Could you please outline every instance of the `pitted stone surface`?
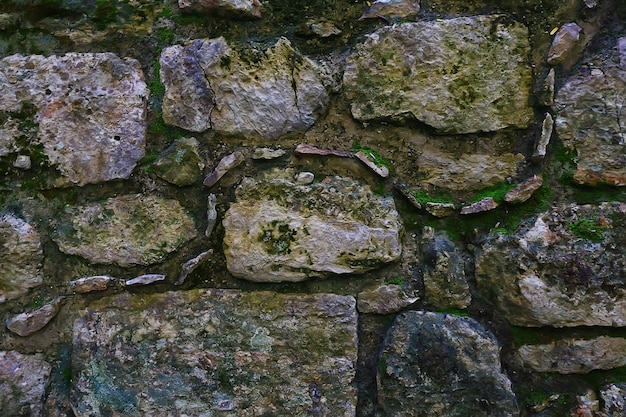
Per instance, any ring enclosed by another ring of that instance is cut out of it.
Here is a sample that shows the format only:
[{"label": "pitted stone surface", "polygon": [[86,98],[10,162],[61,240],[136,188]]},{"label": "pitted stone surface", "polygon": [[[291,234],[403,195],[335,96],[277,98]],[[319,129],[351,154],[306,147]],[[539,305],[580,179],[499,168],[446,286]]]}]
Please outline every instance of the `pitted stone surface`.
[{"label": "pitted stone surface", "polygon": [[27,222],[10,214],[0,214],[0,303],[25,295],[30,289],[40,285],[43,281],[42,267],[43,257],[42,245],[38,232]]},{"label": "pitted stone surface", "polygon": [[498,16],[476,16],[442,20],[437,20],[386,26],[371,34],[348,59],[344,76],[345,94],[351,102],[352,115],[359,121],[416,119],[433,127],[441,133],[462,133],[495,131],[506,127],[527,128],[533,120],[533,112],[529,102],[532,85],[532,73],[527,58],[530,50],[527,28],[519,23],[513,23]]},{"label": "pitted stone surface", "polygon": [[[145,121],[146,101],[148,93],[139,62],[130,58],[120,58],[111,53],[69,53],[63,56],[13,55],[0,60],[0,113],[29,113],[37,125],[27,133],[31,145],[41,145],[50,165],[55,166],[62,175],[49,186],[83,185],[128,178],[138,161],[145,154]],[[14,126],[5,124],[0,129],[0,154],[11,147],[6,144],[8,136],[15,138]]]},{"label": "pitted stone surface", "polygon": [[140,265],[149,265],[163,260],[166,255],[175,250],[196,236],[194,220],[181,206],[178,201],[154,196],[134,195],[127,195],[108,199],[103,202],[83,206],[69,207],[53,221],[54,229],[52,238],[58,244],[61,251],[67,254],[82,256],[93,264],[116,264],[121,266]]},{"label": "pitted stone surface", "polygon": [[224,218],[224,250],[229,271],[237,277],[260,282],[301,281],[311,277],[322,276],[332,273],[338,274],[361,273],[398,259],[401,252],[400,238],[402,229],[393,199],[374,195],[369,187],[345,177],[330,177],[307,185],[297,183],[293,171],[284,171],[276,169],[258,178],[245,178],[237,190],[237,199],[230,207]]},{"label": "pitted stone surface", "polygon": [[241,292],[234,290],[198,290],[147,295],[124,294],[92,303],[74,325],[72,406],[77,417],[108,414],[130,416],[165,415],[217,415],[229,417],[320,415],[350,417],[355,415],[356,391],[352,384],[355,373],[357,353],[357,317],[354,298],[330,294],[296,295],[267,292]]},{"label": "pitted stone surface", "polygon": [[161,55],[161,78],[166,90],[163,102],[163,117],[165,122],[195,132],[202,132],[211,128],[221,134],[253,136],[265,139],[275,139],[287,133],[307,130],[325,110],[329,99],[326,85],[330,81],[325,71],[313,61],[294,50],[287,38],[281,38],[272,46],[266,50],[251,48],[237,50],[226,43],[223,38],[193,40],[184,46],[178,45],[166,48]]},{"label": "pitted stone surface", "polygon": [[49,363],[45,361],[41,354],[25,355],[15,351],[0,351],[0,416],[26,416],[37,417],[41,416],[47,387],[50,381],[51,367]]}]

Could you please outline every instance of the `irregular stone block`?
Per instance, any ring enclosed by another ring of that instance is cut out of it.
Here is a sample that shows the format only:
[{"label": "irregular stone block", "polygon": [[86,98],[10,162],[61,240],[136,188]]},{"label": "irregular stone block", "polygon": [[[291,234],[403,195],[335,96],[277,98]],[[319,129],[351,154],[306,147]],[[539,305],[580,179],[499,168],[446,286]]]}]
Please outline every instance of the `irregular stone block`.
[{"label": "irregular stone block", "polygon": [[43,253],[39,233],[27,222],[10,214],[0,214],[0,257],[2,264],[0,271],[0,303],[25,295],[31,289],[41,284],[43,280],[42,271]]},{"label": "irregular stone block", "polygon": [[504,199],[506,202],[515,203],[520,203],[526,201],[531,197],[534,192],[540,188],[543,182],[543,177],[534,175],[530,178],[517,185],[516,187],[510,190],[505,194]]},{"label": "irregular stone block", "polygon": [[590,340],[576,340],[572,339],[560,340],[550,344],[532,345],[523,345],[516,351],[523,363],[538,372],[557,372],[561,374],[567,374],[578,373],[585,374],[593,370],[604,369],[612,369],[626,365],[626,339],[621,338],[601,336]]},{"label": "irregular stone block", "polygon": [[206,177],[203,182],[203,186],[210,187],[214,185],[227,173],[232,169],[236,167],[246,160],[244,156],[241,152],[237,151],[226,156],[221,159],[216,167],[213,172]]},{"label": "irregular stone block", "polygon": [[513,417],[520,414],[509,378],[502,373],[499,355],[500,349],[494,336],[473,319],[437,313],[410,311],[397,316],[387,334],[380,356],[378,379],[378,401],[385,416],[427,416],[431,417],[492,415]]},{"label": "irregular stone block", "polygon": [[550,113],[546,113],[542,126],[541,134],[538,140],[534,151],[532,157],[533,160],[537,161],[541,161],[545,157],[548,145],[550,141],[552,135],[554,124],[553,118]]},{"label": "irregular stone block", "polygon": [[532,72],[527,58],[530,50],[527,27],[496,16],[475,16],[403,24],[384,27],[369,35],[368,39],[348,58],[344,75],[344,88],[351,105],[352,116],[361,121],[415,119],[433,127],[441,133],[463,133],[494,131],[508,127],[525,128],[533,122],[533,111],[529,103],[532,86]]},{"label": "irregular stone block", "polygon": [[198,141],[194,138],[182,138],[177,140],[160,154],[158,158],[153,165],[154,173],[159,177],[177,186],[185,186],[192,185],[199,182],[202,178],[204,166],[204,162],[199,154]]},{"label": "irregular stone block", "polygon": [[379,18],[382,16],[388,18],[406,18],[415,17],[418,15],[420,8],[420,2],[412,0],[377,0],[370,3],[369,2],[360,19],[375,18]]},{"label": "irregular stone block", "polygon": [[557,65],[567,60],[574,52],[574,51],[581,41],[580,35],[582,31],[581,27],[575,23],[567,23],[561,26],[557,32],[548,52],[547,63],[550,65]]},{"label": "irregular stone block", "polygon": [[43,144],[43,152],[49,163],[57,168],[62,175],[49,186],[84,185],[129,177],[137,162],[145,155],[146,103],[148,93],[139,62],[131,58],[120,58],[111,53],[69,53],[62,56],[29,56],[13,55],[0,60],[0,112],[12,112],[35,111],[32,116],[38,124],[35,135],[29,138],[31,145]]},{"label": "irregular stone block", "polygon": [[126,195],[108,199],[103,202],[74,207],[68,207],[53,221],[54,229],[51,236],[61,251],[67,254],[82,256],[90,262],[96,264],[116,264],[121,266],[140,265],[149,265],[163,260],[167,254],[171,253],[196,236],[194,219],[183,209],[178,201],[154,196],[134,195]]},{"label": "irregular stone block", "polygon": [[86,293],[96,291],[102,291],[107,289],[110,283],[116,279],[109,276],[92,276],[78,279],[70,282],[69,284],[73,291],[77,293]]},{"label": "irregular stone block", "polygon": [[186,10],[216,13],[220,15],[239,17],[257,18],[261,18],[261,12],[262,6],[260,0],[178,0],[178,4],[181,10],[186,11]]},{"label": "irregular stone block", "polygon": [[231,204],[222,222],[225,232],[223,243],[228,270],[236,277],[262,282],[301,281],[310,277],[322,276],[332,273],[338,274],[361,273],[399,258],[401,251],[400,237],[401,226],[393,199],[374,195],[369,187],[345,177],[332,177],[306,185],[298,184],[294,179],[294,171],[274,169],[258,178],[245,178],[237,190],[236,201]]},{"label": "irregular stone block", "polygon": [[600,393],[604,406],[603,411],[607,417],[620,417],[626,415],[626,383],[619,383],[615,384],[609,384],[601,389]]},{"label": "irregular stone block", "polygon": [[360,313],[391,314],[399,311],[416,302],[419,298],[406,293],[400,285],[382,285],[372,290],[364,291],[358,294],[357,303],[357,308]]},{"label": "irregular stone block", "polygon": [[162,274],[145,274],[136,277],[129,280],[126,280],[125,285],[128,286],[135,286],[148,285],[157,282],[166,280],[166,275]]},{"label": "irregular stone block", "polygon": [[523,223],[514,234],[508,235],[493,233],[483,239],[482,246],[476,250],[476,281],[481,294],[495,303],[499,315],[513,325],[524,326],[549,326],[560,327],[593,326],[621,327],[626,326],[626,266],[623,261],[626,252],[625,227],[626,203],[604,203],[598,206],[569,206],[557,207],[539,215],[536,219]]},{"label": "irregular stone block", "polygon": [[51,367],[49,363],[44,360],[42,354],[24,355],[15,351],[0,351],[0,413],[4,416],[28,416],[37,417],[41,416],[47,387],[50,381]]},{"label": "irregular stone block", "polygon": [[19,314],[6,320],[6,327],[12,332],[20,336],[25,337],[30,335],[44,328],[58,313],[61,307],[63,301],[63,297],[57,297],[56,299],[40,308],[35,310]]},{"label": "irregular stone block", "polygon": [[266,292],[243,292],[232,290],[203,290],[146,295],[124,294],[92,303],[74,324],[72,409],[77,417],[106,414],[119,415],[216,415],[246,417],[265,415],[288,416],[320,415],[350,417],[355,416],[356,390],[352,383],[355,374],[357,355],[357,317],[354,298],[329,294],[295,295]]},{"label": "irregular stone block", "polygon": [[498,207],[498,205],[492,197],[488,197],[482,199],[479,201],[463,207],[461,209],[460,214],[464,215],[469,214],[473,214],[492,210]]},{"label": "irregular stone block", "polygon": [[330,82],[325,70],[311,60],[297,53],[286,38],[280,38],[275,45],[264,51],[250,48],[237,49],[229,46],[223,38],[190,41],[186,46],[177,45],[164,49],[161,58],[161,78],[166,89],[163,101],[163,117],[166,123],[196,132],[202,132],[210,128],[221,134],[251,136],[267,139],[275,139],[289,132],[306,131],[326,108],[329,98],[326,85]]},{"label": "irregular stone block", "polygon": [[567,79],[557,95],[556,102],[557,115],[555,125],[559,137],[567,147],[576,149],[577,157],[576,162],[577,168],[573,179],[580,183],[593,184],[604,183],[617,186],[626,186],[626,109],[626,71],[617,67],[612,67],[597,75],[577,74]]}]

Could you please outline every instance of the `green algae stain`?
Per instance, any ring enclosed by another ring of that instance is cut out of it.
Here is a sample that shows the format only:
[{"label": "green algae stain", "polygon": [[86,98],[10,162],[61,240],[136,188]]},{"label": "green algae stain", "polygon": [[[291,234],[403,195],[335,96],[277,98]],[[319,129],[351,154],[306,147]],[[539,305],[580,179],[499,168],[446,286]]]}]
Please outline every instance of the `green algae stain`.
[{"label": "green algae stain", "polygon": [[291,228],[288,224],[277,221],[272,221],[266,229],[262,230],[258,238],[264,245],[266,252],[272,255],[282,255],[291,253],[291,243],[295,241],[297,231]]}]

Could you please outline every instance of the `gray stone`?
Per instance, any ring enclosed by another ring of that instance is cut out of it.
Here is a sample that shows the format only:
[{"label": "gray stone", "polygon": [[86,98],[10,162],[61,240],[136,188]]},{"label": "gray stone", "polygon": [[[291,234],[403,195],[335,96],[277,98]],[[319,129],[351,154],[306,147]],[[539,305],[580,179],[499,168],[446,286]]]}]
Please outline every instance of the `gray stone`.
[{"label": "gray stone", "polygon": [[175,125],[191,131],[202,132],[210,128],[221,134],[247,136],[274,139],[291,132],[303,131],[309,128],[326,108],[329,98],[326,86],[330,81],[324,69],[292,48],[287,38],[281,38],[267,50],[230,47],[223,38],[190,41],[186,46],[178,45],[165,48],[161,56],[161,78],[166,89],[163,101],[163,117],[166,123]]},{"label": "gray stone", "polygon": [[526,180],[519,184],[514,188],[510,190],[505,194],[504,199],[506,202],[513,203],[521,203],[528,200],[532,195],[535,191],[539,189],[543,183],[543,177],[541,176],[533,175],[532,177]]},{"label": "gray stone", "polygon": [[[29,56],[13,55],[0,60],[0,112],[34,111],[33,118],[39,123],[35,134],[29,138],[31,145],[41,144],[50,165],[57,168],[62,176],[51,181],[50,186],[84,185],[129,177],[137,163],[145,154],[145,115],[148,92],[138,60],[128,58],[122,59],[111,53],[69,53],[62,56]],[[33,108],[24,109],[24,103],[29,103]]]},{"label": "gray stone", "polygon": [[502,373],[499,355],[500,349],[494,336],[473,319],[437,313],[410,311],[397,316],[385,339],[380,358],[378,377],[378,401],[385,416],[424,416],[435,417],[492,415],[497,416],[519,416],[519,411],[509,378]]},{"label": "gray stone", "polygon": [[619,383],[615,384],[610,384],[604,387],[599,391],[604,404],[603,411],[607,417],[621,417],[626,415],[626,383]]},{"label": "gray stone", "polygon": [[58,297],[42,307],[32,311],[22,313],[10,318],[6,322],[6,327],[12,332],[20,336],[25,337],[30,335],[44,328],[58,313],[64,300],[63,297]]},{"label": "gray stone", "polygon": [[159,177],[177,186],[185,186],[192,185],[201,181],[204,167],[204,162],[199,154],[198,141],[194,138],[181,138],[176,141],[160,154],[158,158],[152,166],[155,174]]},{"label": "gray stone", "polygon": [[391,314],[396,313],[416,302],[420,299],[411,294],[407,294],[401,286],[392,284],[388,284],[379,286],[374,289],[360,292],[357,299],[357,308],[360,313]]},{"label": "gray stone", "polygon": [[164,281],[166,279],[166,275],[162,274],[144,274],[125,281],[125,286],[139,286],[152,284],[156,282]]},{"label": "gray stone", "polygon": [[567,79],[557,95],[556,102],[557,115],[555,125],[559,137],[567,147],[575,149],[577,169],[573,179],[580,183],[591,184],[604,183],[617,186],[626,186],[626,120],[626,72],[618,67],[612,67],[597,75],[576,74]]},{"label": "gray stone", "polygon": [[15,160],[13,164],[13,166],[19,169],[25,170],[29,170],[31,168],[32,164],[30,156],[26,155],[18,155]]},{"label": "gray stone", "polygon": [[181,10],[185,11],[189,10],[192,11],[216,13],[220,15],[239,17],[256,18],[261,18],[262,3],[257,0],[178,0],[178,4]]},{"label": "gray stone", "polygon": [[471,296],[469,286],[465,273],[465,261],[462,253],[444,232],[436,232],[432,227],[425,227],[422,236],[423,276],[426,302],[438,309],[465,309],[471,304]]},{"label": "gray stone", "polygon": [[95,291],[101,291],[106,290],[111,282],[115,281],[115,278],[108,276],[102,275],[97,276],[85,277],[75,280],[71,281],[69,284],[72,290],[77,293],[87,293]]},{"label": "gray stone", "polygon": [[538,140],[534,151],[532,156],[533,160],[537,161],[541,161],[545,157],[548,145],[550,141],[552,135],[554,124],[553,118],[550,113],[546,113],[542,126],[541,134]]},{"label": "gray stone", "polygon": [[92,303],[74,324],[72,409],[77,417],[108,414],[130,416],[182,415],[240,417],[268,415],[285,416],[319,415],[324,416],[351,417],[355,415],[356,389],[352,384],[355,374],[357,355],[357,317],[354,297],[327,294],[295,295],[266,292],[241,292],[233,290],[200,289],[184,292],[136,295],[124,294]]},{"label": "gray stone", "polygon": [[382,16],[386,18],[409,18],[416,17],[420,10],[420,2],[413,0],[377,0],[369,3],[360,19],[375,18]]},{"label": "gray stone", "polygon": [[252,159],[257,160],[271,160],[276,159],[286,154],[286,151],[282,149],[262,148],[255,148],[252,154]]},{"label": "gray stone", "polygon": [[217,196],[214,194],[210,194],[207,198],[207,227],[205,231],[205,235],[207,238],[210,237],[217,223],[217,219],[218,215],[217,210]]},{"label": "gray stone", "polygon": [[529,102],[532,83],[532,73],[527,58],[529,53],[528,32],[525,26],[494,16],[475,16],[410,23],[384,27],[369,35],[368,39],[348,58],[344,75],[344,90],[351,103],[351,112],[356,119],[364,122],[385,119],[416,119],[433,127],[441,133],[464,133],[499,130],[507,127],[526,128],[533,122],[533,112]]},{"label": "gray stone", "polygon": [[315,179],[315,175],[311,172],[306,171],[304,172],[299,172],[296,177],[296,183],[302,185],[307,185],[312,183]]},{"label": "gray stone", "polygon": [[298,155],[307,155],[330,156],[334,156],[343,157],[347,158],[352,157],[352,153],[348,151],[340,150],[327,149],[319,148],[313,145],[309,144],[299,144],[294,151]]},{"label": "gray stone", "polygon": [[555,208],[539,215],[532,221],[523,223],[514,234],[507,235],[492,233],[485,237],[480,248],[476,249],[476,279],[481,296],[494,301],[500,317],[517,326],[549,326],[560,327],[593,326],[621,327],[626,326],[626,265],[623,254],[626,253],[625,227],[626,203],[604,203],[598,206],[564,206]]},{"label": "gray stone", "polygon": [[0,415],[7,416],[41,417],[46,391],[50,381],[51,367],[49,363],[44,360],[42,354],[25,355],[15,351],[0,351]]},{"label": "gray stone", "polygon": [[474,203],[468,205],[461,208],[460,214],[465,215],[478,213],[492,210],[498,207],[498,205],[493,197],[486,197]]},{"label": "gray stone", "polygon": [[146,196],[137,194],[111,198],[104,201],[88,205],[67,208],[53,221],[54,229],[51,236],[61,251],[68,254],[81,256],[93,264],[116,264],[121,266],[140,265],[148,265],[161,261],[168,255],[196,236],[194,220],[181,206],[178,201],[154,196]]},{"label": "gray stone", "polygon": [[211,249],[201,253],[195,257],[189,260],[182,265],[182,269],[181,273],[179,277],[175,283],[175,285],[180,285],[184,283],[190,273],[191,273],[203,262],[213,255],[213,250]]},{"label": "gray stone", "polygon": [[241,152],[237,151],[223,157],[219,162],[215,169],[205,178],[203,182],[204,186],[209,187],[214,185],[225,175],[232,169],[236,167],[246,160],[244,156]]},{"label": "gray stone", "polygon": [[449,216],[453,214],[457,211],[457,206],[453,203],[446,203],[430,202],[426,202],[423,207],[425,211],[434,216],[440,218]]},{"label": "gray stone", "polygon": [[38,233],[29,223],[10,214],[0,214],[0,258],[2,262],[2,268],[0,268],[0,304],[8,300],[17,298],[28,293],[29,290],[40,285],[43,281],[42,269],[43,255],[41,241]]},{"label": "gray stone", "polygon": [[580,373],[585,374],[593,370],[604,370],[616,368],[626,365],[626,339],[614,337],[601,336],[591,340],[569,339],[560,340],[550,344],[530,345],[521,346],[517,352],[522,362],[537,372],[556,372],[562,374]]},{"label": "gray stone", "polygon": [[276,169],[263,174],[258,178],[245,178],[237,190],[236,202],[232,203],[223,220],[225,235],[223,241],[228,270],[235,276],[255,281],[301,281],[310,277],[324,276],[330,273],[340,274],[361,273],[398,259],[401,253],[401,226],[393,199],[374,195],[369,187],[346,177],[329,177],[308,185],[295,183],[293,171]]},{"label": "gray stone", "polygon": [[554,37],[552,44],[548,52],[547,63],[550,65],[558,65],[568,60],[574,52],[575,49],[580,46],[582,29],[578,24],[571,22],[573,23],[567,23],[561,26]]}]

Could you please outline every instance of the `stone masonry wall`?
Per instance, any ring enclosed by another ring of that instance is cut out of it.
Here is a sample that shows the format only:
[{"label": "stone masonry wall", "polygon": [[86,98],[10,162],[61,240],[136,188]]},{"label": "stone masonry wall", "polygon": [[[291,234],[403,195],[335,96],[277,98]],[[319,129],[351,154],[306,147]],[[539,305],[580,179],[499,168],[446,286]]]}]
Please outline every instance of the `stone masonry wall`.
[{"label": "stone masonry wall", "polygon": [[620,0],[378,0],[374,1],[192,0],[4,0],[0,6],[0,416],[371,416],[625,416],[626,410],[626,6]]}]

